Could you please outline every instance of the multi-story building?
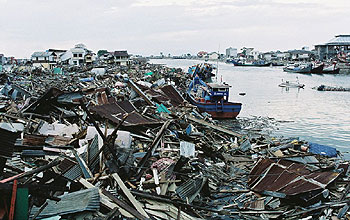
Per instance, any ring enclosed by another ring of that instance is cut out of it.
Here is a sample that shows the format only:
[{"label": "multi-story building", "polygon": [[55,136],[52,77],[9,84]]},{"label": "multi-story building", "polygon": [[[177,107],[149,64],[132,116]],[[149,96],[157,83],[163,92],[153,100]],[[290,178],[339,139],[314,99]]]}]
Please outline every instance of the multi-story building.
[{"label": "multi-story building", "polygon": [[56,66],[57,62],[57,55],[53,52],[42,52],[38,51],[40,52],[34,52],[31,56],[31,60],[33,64],[33,67],[42,67],[46,69],[52,69],[55,64]]},{"label": "multi-story building", "polygon": [[237,57],[238,52],[237,49],[238,48],[234,48],[230,47],[226,49],[226,57],[229,58],[233,58]]},{"label": "multi-story building", "polygon": [[346,54],[350,52],[350,35],[338,35],[334,38],[323,44],[319,44],[315,45],[315,49],[318,57],[321,61],[328,60],[337,56],[337,54],[341,53],[345,53]]}]

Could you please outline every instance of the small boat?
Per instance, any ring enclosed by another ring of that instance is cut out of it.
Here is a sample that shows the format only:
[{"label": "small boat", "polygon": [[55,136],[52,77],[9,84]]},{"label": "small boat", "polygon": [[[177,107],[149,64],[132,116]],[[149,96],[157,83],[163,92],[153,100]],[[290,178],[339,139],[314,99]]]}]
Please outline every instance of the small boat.
[{"label": "small boat", "polygon": [[312,69],[312,65],[310,64],[293,64],[295,65],[290,65],[284,68],[283,67],[283,71],[287,72],[298,73],[305,73],[310,74]]},{"label": "small boat", "polygon": [[210,114],[214,119],[233,119],[237,117],[241,110],[242,103],[235,103],[229,101],[229,91],[230,85],[223,83],[206,83],[201,80],[197,75],[192,81],[189,86],[187,93],[187,98],[193,105],[197,106],[200,112],[206,112]]},{"label": "small boat", "polygon": [[322,64],[317,66],[315,65],[312,67],[311,72],[311,73],[318,74],[322,74],[324,67],[324,63],[322,63]]},{"label": "small boat", "polygon": [[272,62],[271,65],[274,66],[284,66],[284,64],[282,63],[276,62]]},{"label": "small boat", "polygon": [[322,73],[325,74],[339,74],[340,70],[340,68],[336,68],[336,64],[329,66],[325,68],[324,67]]},{"label": "small boat", "polygon": [[299,83],[298,79],[296,82],[287,81],[283,81],[283,80],[282,78],[282,82],[283,83],[279,84],[279,87],[295,88],[303,88],[306,86],[303,84]]},{"label": "small boat", "polygon": [[239,66],[254,67],[266,67],[271,66],[271,63],[270,62],[266,62],[262,60],[260,61],[247,62],[241,63],[242,62],[233,61],[235,60],[231,61],[234,65],[235,66]]}]

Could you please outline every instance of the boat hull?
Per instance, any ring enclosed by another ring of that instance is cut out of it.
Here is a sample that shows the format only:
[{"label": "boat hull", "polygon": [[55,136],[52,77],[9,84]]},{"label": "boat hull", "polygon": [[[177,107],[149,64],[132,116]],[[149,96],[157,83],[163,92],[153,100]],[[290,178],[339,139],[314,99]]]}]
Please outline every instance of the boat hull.
[{"label": "boat hull", "polygon": [[283,68],[283,71],[288,72],[294,73],[298,73],[311,74],[311,66],[303,68],[298,68],[292,69],[285,67],[287,68]]},{"label": "boat hull", "polygon": [[329,70],[325,70],[325,69],[321,72],[324,74],[339,74],[340,70],[340,68],[335,68],[337,69]]},{"label": "boat hull", "polygon": [[215,119],[232,119],[236,118],[239,114],[240,113],[242,104],[240,103],[227,102],[221,103],[215,103],[203,101],[204,100],[200,101],[195,100],[192,96],[189,96],[189,100],[193,105],[197,106],[200,112],[204,112],[208,113]]},{"label": "boat hull", "polygon": [[320,74],[322,74],[324,68],[324,64],[322,64],[318,66],[311,69],[311,73]]},{"label": "boat hull", "polygon": [[248,64],[234,63],[234,66],[238,66],[251,67],[267,67],[271,66],[271,63],[261,64]]}]

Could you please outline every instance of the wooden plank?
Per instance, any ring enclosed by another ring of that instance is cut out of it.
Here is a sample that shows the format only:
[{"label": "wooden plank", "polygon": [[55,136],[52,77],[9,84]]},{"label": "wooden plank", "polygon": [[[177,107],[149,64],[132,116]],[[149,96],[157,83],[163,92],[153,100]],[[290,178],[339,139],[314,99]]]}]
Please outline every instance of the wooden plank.
[{"label": "wooden plank", "polygon": [[188,119],[194,122],[198,123],[202,125],[204,125],[213,129],[227,134],[230,135],[237,137],[243,137],[243,135],[226,129],[219,126],[214,125],[203,120],[195,118],[196,117],[190,116],[188,114]]},{"label": "wooden plank", "polygon": [[141,205],[130,192],[128,188],[126,187],[124,183],[121,179],[119,175],[117,173],[113,173],[112,176],[116,181],[119,186],[122,190],[129,200],[134,206],[138,212],[139,212],[143,215],[148,218],[150,218],[146,212],[144,210]]},{"label": "wooden plank", "polygon": [[170,220],[173,219],[166,214],[162,212],[149,209],[145,209],[148,213],[156,217],[166,220]]},{"label": "wooden plank", "polygon": [[[104,206],[111,210],[112,210],[117,207],[123,216],[130,218],[131,218],[135,217],[124,209],[120,207],[111,201],[108,197],[103,194],[102,193],[100,189],[99,188],[100,199],[100,203]],[[86,180],[82,178],[78,181],[86,188],[91,188],[96,187],[90,183]]]},{"label": "wooden plank", "polygon": [[134,82],[130,79],[129,78],[128,84],[132,89],[146,101],[149,105],[154,106],[154,104],[151,100],[151,99],[147,97],[147,96]]},{"label": "wooden plank", "polygon": [[143,220],[147,220],[147,218],[140,213],[135,209],[122,201],[118,199],[111,193],[104,189],[102,189],[102,193],[108,197],[110,199],[121,207],[122,207],[136,218],[139,219]]},{"label": "wooden plank", "polygon": [[140,179],[145,169],[145,165],[148,160],[155,151],[160,142],[161,138],[163,135],[166,129],[167,129],[171,122],[171,120],[169,120],[165,122],[157,134],[151,145],[147,151],[146,155],[142,158],[138,165],[139,168],[137,172],[136,179]]},{"label": "wooden plank", "polygon": [[14,219],[15,205],[16,200],[17,188],[17,180],[14,180],[12,192],[10,207],[9,218],[9,220],[13,220]]}]

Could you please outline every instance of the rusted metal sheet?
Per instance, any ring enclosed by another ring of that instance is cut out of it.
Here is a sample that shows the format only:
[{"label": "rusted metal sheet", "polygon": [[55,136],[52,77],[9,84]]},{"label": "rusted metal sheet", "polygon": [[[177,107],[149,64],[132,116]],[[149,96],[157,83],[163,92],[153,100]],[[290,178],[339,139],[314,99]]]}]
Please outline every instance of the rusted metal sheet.
[{"label": "rusted metal sheet", "polygon": [[273,161],[269,159],[261,159],[260,161],[256,163],[256,164],[253,168],[250,173],[250,177],[248,181],[249,186],[250,185],[253,185],[260,177],[265,170],[273,163]]},{"label": "rusted metal sheet", "polygon": [[340,173],[327,171],[325,172],[312,172],[307,169],[307,165],[294,163],[289,161],[285,161],[281,160],[277,162],[275,162],[269,159],[262,159],[255,165],[250,174],[250,180],[248,183],[253,191],[259,192],[268,191],[283,193],[287,195],[291,196],[323,189],[338,177]]},{"label": "rusted metal sheet", "polygon": [[[111,103],[113,104],[108,104],[97,106],[90,107],[90,110],[95,113],[102,117],[110,120],[115,123],[119,123],[122,119],[123,115],[127,113],[122,107],[117,104],[119,103]],[[130,113],[129,117],[126,119],[123,125],[126,126],[143,125],[153,124],[157,124],[162,123],[156,120],[147,118],[136,112],[132,112],[134,113]],[[126,106],[126,103],[123,103],[123,106]]]},{"label": "rusted metal sheet", "polygon": [[161,88],[162,92],[169,98],[172,105],[177,106],[183,103],[184,101],[183,97],[182,97],[176,89],[171,85],[168,85]]},{"label": "rusted metal sheet", "polygon": [[127,100],[123,100],[125,101],[117,102],[117,105],[121,107],[122,109],[128,113],[130,113],[136,110],[132,103],[131,103]]}]

